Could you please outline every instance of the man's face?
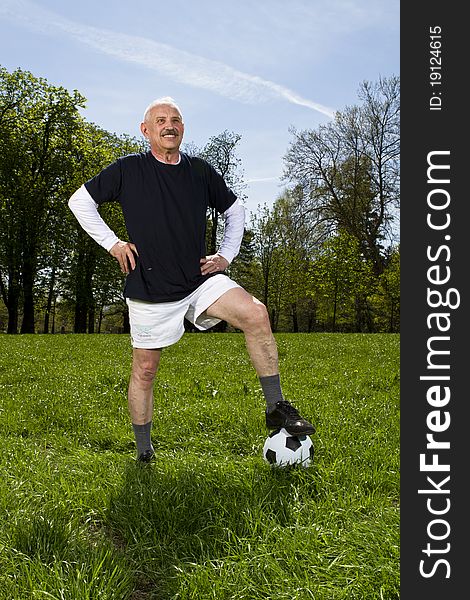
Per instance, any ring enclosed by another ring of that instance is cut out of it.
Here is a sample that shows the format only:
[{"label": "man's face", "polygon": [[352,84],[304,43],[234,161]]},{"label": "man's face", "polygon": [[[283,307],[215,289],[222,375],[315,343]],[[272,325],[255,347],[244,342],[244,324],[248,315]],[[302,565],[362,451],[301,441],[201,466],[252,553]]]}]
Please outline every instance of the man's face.
[{"label": "man's face", "polygon": [[181,144],[184,132],[184,126],[181,115],[177,109],[168,105],[158,105],[152,108],[145,121],[141,125],[141,130],[143,134],[150,142],[152,150],[157,154],[164,154],[178,150]]}]

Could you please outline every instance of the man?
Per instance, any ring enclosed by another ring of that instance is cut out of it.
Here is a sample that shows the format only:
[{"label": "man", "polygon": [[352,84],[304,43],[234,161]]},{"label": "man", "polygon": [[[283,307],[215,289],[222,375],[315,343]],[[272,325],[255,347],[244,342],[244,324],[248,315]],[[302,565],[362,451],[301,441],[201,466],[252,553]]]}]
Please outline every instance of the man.
[{"label": "man", "polygon": [[[133,358],[128,394],[128,405],[135,437],[138,462],[150,462],[154,456],[151,436],[153,409],[153,384],[163,348],[177,342],[183,334],[185,317],[200,330],[208,329],[222,320],[243,331],[249,356],[259,377],[266,401],[266,426],[271,429],[283,427],[291,434],[311,434],[315,430],[282,395],[279,376],[277,348],[265,306],[222,272],[238,253],[244,230],[244,210],[221,176],[205,161],[179,151],[184,132],[183,116],[172,98],[166,97],[153,101],[145,111],[140,131],[149,142],[150,150],[145,153],[127,155],[117,160],[80,187],[69,200],[69,206],[85,231],[117,260],[126,277],[124,293],[129,310]],[[224,220],[224,235],[218,253],[206,257],[205,244],[206,215],[208,207],[216,208]],[[121,205],[130,242],[120,241],[100,216],[97,206],[108,201],[118,201]]]}]

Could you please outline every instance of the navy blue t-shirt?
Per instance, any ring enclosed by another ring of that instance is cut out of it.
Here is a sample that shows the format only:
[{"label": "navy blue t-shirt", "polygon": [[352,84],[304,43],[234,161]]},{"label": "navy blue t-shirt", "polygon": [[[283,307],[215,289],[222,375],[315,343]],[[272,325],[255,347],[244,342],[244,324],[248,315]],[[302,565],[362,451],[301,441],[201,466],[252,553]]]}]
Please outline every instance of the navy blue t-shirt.
[{"label": "navy blue t-shirt", "polygon": [[137,247],[136,268],[127,275],[124,292],[125,297],[153,302],[164,302],[180,300],[192,292],[208,278],[200,273],[200,258],[206,257],[206,216],[208,206],[223,214],[235,201],[236,197],[213,167],[204,160],[181,153],[180,164],[173,165],[160,162],[150,152],[133,154],[120,158],[84,184],[97,205],[111,201],[118,201],[122,208],[129,239]]}]

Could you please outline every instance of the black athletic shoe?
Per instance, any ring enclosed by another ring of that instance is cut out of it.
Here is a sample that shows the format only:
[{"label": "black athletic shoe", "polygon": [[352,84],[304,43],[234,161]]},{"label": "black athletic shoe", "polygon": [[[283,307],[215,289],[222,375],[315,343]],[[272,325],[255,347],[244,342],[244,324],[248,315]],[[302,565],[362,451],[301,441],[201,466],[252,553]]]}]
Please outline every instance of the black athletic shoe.
[{"label": "black athletic shoe", "polygon": [[270,429],[285,428],[288,433],[292,435],[309,435],[315,432],[314,426],[306,420],[302,418],[298,411],[288,402],[285,400],[277,401],[275,408],[270,411],[266,411],[266,426]]},{"label": "black athletic shoe", "polygon": [[137,462],[142,463],[149,463],[152,461],[155,456],[155,454],[154,450],[147,450],[139,455],[137,459]]}]

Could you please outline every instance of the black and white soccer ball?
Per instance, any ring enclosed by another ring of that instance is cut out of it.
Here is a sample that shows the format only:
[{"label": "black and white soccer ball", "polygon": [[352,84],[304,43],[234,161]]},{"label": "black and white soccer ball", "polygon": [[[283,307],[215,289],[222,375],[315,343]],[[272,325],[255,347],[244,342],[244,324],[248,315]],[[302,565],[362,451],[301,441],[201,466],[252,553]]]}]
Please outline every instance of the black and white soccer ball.
[{"label": "black and white soccer ball", "polygon": [[263,451],[263,457],[268,463],[282,467],[290,465],[300,465],[304,467],[308,467],[312,465],[314,456],[314,447],[311,438],[307,435],[291,435],[283,428],[272,432],[267,438],[264,444]]}]

